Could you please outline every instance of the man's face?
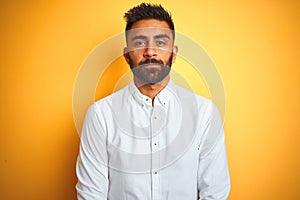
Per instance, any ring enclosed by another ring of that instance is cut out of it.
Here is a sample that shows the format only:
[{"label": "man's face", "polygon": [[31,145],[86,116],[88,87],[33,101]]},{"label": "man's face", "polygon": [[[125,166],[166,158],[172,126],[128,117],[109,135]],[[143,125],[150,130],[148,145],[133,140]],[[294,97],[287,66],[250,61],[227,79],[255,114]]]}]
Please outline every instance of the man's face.
[{"label": "man's face", "polygon": [[172,32],[166,22],[152,19],[145,20],[141,20],[133,24],[132,28],[127,34],[127,48],[124,49],[124,55],[127,62],[129,64],[134,75],[141,83],[146,84],[152,84],[161,82],[165,78],[169,75],[170,70],[172,63],[174,63],[176,57],[177,47],[173,45],[173,41],[174,43]]}]

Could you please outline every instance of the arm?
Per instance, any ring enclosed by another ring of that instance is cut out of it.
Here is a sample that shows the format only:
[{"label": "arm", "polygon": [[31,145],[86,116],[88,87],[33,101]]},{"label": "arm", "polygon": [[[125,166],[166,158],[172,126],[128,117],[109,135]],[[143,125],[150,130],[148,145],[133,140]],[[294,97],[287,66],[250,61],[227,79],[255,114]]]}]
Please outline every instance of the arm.
[{"label": "arm", "polygon": [[214,104],[211,104],[208,109],[209,117],[206,122],[202,126],[204,133],[201,142],[200,146],[201,150],[199,159],[198,178],[198,190],[199,196],[201,200],[227,200],[229,195],[230,189],[230,180],[228,166],[225,144],[224,134],[223,129],[222,121],[218,111]]},{"label": "arm", "polygon": [[108,171],[107,162],[106,143],[106,139],[103,119],[96,111],[96,106],[94,103],[89,109],[86,115],[81,135],[80,144],[80,149],[76,169],[78,180],[76,187],[78,200],[107,200],[108,182]]}]

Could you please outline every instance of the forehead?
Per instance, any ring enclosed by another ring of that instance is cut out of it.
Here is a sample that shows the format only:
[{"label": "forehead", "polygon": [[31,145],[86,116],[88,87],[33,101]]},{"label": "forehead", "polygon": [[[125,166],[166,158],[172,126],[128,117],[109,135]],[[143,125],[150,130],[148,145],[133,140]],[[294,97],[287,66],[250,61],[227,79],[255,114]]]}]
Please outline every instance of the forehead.
[{"label": "forehead", "polygon": [[129,38],[133,37],[137,35],[142,35],[148,37],[152,37],[156,35],[166,34],[167,35],[171,38],[172,38],[172,31],[167,23],[168,22],[152,19],[144,19],[146,20],[141,20],[133,24],[130,30],[128,30],[127,34]]}]

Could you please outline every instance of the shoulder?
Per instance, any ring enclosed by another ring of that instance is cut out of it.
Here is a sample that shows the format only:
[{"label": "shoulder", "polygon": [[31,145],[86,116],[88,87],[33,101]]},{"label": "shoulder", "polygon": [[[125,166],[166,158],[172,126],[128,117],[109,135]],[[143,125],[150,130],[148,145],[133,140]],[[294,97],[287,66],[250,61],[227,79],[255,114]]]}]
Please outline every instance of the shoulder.
[{"label": "shoulder", "polygon": [[113,107],[114,103],[116,105],[119,103],[114,100],[122,99],[124,99],[119,97],[123,97],[126,92],[126,90],[127,86],[120,90],[109,95],[91,104],[88,109],[85,116],[85,122],[95,122],[98,124],[106,124],[104,123],[112,119],[113,110],[114,106]]},{"label": "shoulder", "polygon": [[91,105],[90,108],[91,109],[97,112],[103,111],[107,111],[112,108],[113,104],[116,104],[120,102],[128,92],[128,86],[125,86],[125,87],[103,98],[99,100],[98,100]]},{"label": "shoulder", "polygon": [[188,110],[189,110],[189,112],[194,114],[194,116],[198,116],[201,120],[209,120],[216,117],[218,118],[220,114],[218,109],[216,105],[212,100],[195,93],[176,84],[173,84],[171,88],[183,107]]},{"label": "shoulder", "polygon": [[194,104],[196,103],[198,108],[204,107],[208,108],[209,107],[214,106],[214,104],[211,99],[209,99],[191,91],[180,86],[176,84],[173,84],[172,87],[173,92],[174,90],[174,94],[176,94],[182,103]]}]

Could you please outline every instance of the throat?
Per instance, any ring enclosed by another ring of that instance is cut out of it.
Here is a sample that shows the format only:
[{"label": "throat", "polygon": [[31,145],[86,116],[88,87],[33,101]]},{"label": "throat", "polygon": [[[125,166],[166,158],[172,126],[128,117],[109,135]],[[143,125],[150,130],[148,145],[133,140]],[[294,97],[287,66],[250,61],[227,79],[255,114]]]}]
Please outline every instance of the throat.
[{"label": "throat", "polygon": [[164,89],[169,81],[169,76],[168,76],[160,82],[159,83],[149,84],[143,84],[138,81],[140,80],[134,79],[135,84],[139,90],[143,95],[147,96],[152,99],[152,107],[153,105],[155,96],[162,90]]}]

